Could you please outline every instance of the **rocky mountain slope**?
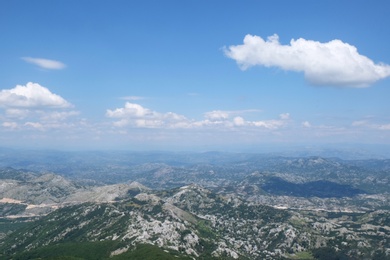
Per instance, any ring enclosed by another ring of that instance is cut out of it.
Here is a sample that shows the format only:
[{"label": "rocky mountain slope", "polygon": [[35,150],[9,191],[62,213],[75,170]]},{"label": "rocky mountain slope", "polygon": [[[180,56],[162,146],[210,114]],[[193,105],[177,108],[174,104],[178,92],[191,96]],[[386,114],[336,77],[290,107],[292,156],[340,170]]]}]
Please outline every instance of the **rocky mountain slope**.
[{"label": "rocky mountain slope", "polygon": [[40,173],[9,168],[0,169],[0,216],[15,217],[25,216],[30,217],[43,215],[65,205],[75,204],[79,204],[83,202],[109,202],[119,198],[126,197],[129,192],[137,193],[150,189],[137,182],[101,186],[89,185],[83,185],[77,182],[69,180],[59,175],[51,173]]},{"label": "rocky mountain slope", "polygon": [[118,255],[129,252],[141,244],[149,244],[175,252],[179,255],[200,258],[286,259],[303,256],[313,257],[317,249],[328,248],[341,252],[348,259],[373,259],[377,255],[387,257],[390,252],[390,215],[388,211],[378,211],[366,213],[336,213],[321,211],[291,211],[249,202],[234,196],[219,195],[197,185],[192,185],[174,189],[155,192],[140,192],[134,196],[129,195],[113,202],[90,202],[61,207],[49,214],[8,235],[1,243],[1,251],[4,257],[15,255],[26,250],[32,253],[45,247],[71,242],[83,242],[116,241],[115,246],[110,249],[110,256]]},{"label": "rocky mountain slope", "polygon": [[[24,165],[36,165],[26,170],[6,167],[0,169],[0,258],[13,259],[56,258],[60,257],[93,259],[125,259],[144,250],[166,257],[189,259],[332,259],[390,259],[390,169],[388,160],[347,161],[335,158],[307,157],[298,158],[251,155],[239,155],[230,161],[231,155],[213,153],[192,158],[187,154],[176,157],[171,155],[165,157],[158,153],[152,157],[155,161],[147,162],[147,155],[141,153],[126,163],[124,158],[116,157],[105,158],[93,165],[95,158],[84,161],[78,156],[77,163],[68,165],[72,171],[61,171],[57,174],[47,170],[55,166],[56,157],[41,171],[37,171],[37,164],[31,161]],[[96,249],[100,256],[86,255],[82,247]],[[59,162],[58,169],[64,169]]]}]

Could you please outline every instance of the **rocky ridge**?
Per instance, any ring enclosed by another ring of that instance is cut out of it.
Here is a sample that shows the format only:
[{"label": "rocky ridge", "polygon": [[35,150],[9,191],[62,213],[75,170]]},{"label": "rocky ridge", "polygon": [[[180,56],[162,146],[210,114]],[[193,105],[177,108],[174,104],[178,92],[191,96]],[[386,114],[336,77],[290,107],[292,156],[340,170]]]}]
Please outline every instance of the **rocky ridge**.
[{"label": "rocky ridge", "polygon": [[[9,225],[23,225],[22,229],[14,228],[2,233],[1,248],[4,257],[14,255],[24,248],[31,251],[73,241],[96,242],[113,241],[117,242],[110,252],[113,257],[126,254],[141,244],[153,245],[184,257],[203,258],[280,259],[328,259],[320,256],[330,252],[344,259],[390,259],[390,253],[390,202],[388,161],[370,161],[366,167],[362,161],[354,162],[316,157],[300,158],[260,158],[237,161],[231,164],[216,165],[210,164],[168,165],[163,162],[131,166],[134,171],[128,174],[129,180],[124,183],[103,183],[71,179],[52,173],[5,168],[0,171],[0,220]],[[146,188],[149,183],[154,189]]]}]

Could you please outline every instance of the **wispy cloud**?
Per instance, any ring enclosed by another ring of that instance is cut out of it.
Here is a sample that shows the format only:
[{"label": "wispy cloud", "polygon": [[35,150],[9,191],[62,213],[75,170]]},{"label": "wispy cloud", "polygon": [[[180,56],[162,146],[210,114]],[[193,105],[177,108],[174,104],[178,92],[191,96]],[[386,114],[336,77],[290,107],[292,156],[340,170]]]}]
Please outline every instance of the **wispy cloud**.
[{"label": "wispy cloud", "polygon": [[269,36],[266,40],[258,36],[250,35],[246,35],[242,45],[234,45],[224,48],[225,55],[233,59],[237,62],[241,69],[245,70],[253,66],[278,67],[284,70],[303,72],[310,84],[319,85],[362,87],[366,87],[379,80],[390,76],[390,66],[386,64],[376,64],[370,59],[360,54],[355,46],[345,43],[338,39],[323,43],[317,41],[307,40],[300,38],[297,40],[291,40],[290,45],[284,45],[280,44],[278,35]]},{"label": "wispy cloud", "polygon": [[360,120],[352,122],[352,126],[355,127],[365,127],[378,130],[390,130],[390,123],[375,123],[368,120]]},{"label": "wispy cloud", "polygon": [[49,69],[58,70],[63,69],[67,66],[65,64],[59,61],[47,59],[39,58],[26,57],[22,57],[21,59],[29,63],[34,64],[41,68],[45,69]]},{"label": "wispy cloud", "polygon": [[15,122],[3,122],[2,125],[4,128],[14,129],[18,128],[18,124]]},{"label": "wispy cloud", "polygon": [[37,122],[26,122],[24,125],[28,127],[29,127],[39,130],[44,130],[44,126],[41,123]]}]

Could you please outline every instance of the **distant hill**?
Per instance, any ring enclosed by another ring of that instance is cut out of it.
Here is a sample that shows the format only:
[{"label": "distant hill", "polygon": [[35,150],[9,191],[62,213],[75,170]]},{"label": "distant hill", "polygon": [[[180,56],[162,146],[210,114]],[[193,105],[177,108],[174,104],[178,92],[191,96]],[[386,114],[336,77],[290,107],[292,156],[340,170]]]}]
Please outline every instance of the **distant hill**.
[{"label": "distant hill", "polygon": [[37,258],[60,259],[120,259],[145,257],[167,259],[279,259],[328,259],[332,254],[339,259],[388,259],[390,252],[390,167],[388,159],[352,160],[314,156],[301,157],[258,154],[239,154],[212,152],[194,154],[190,153],[80,152],[43,152],[35,154],[22,154],[14,159],[11,153],[0,154],[0,193],[0,259],[32,259]]},{"label": "distant hill", "polygon": [[160,257],[164,259],[192,259],[316,259],[322,259],[330,252],[337,252],[342,259],[360,259],[359,256],[385,256],[390,244],[387,238],[390,234],[390,211],[378,211],[366,213],[358,213],[294,210],[283,209],[251,203],[232,195],[219,195],[197,185],[190,185],[185,187],[155,192],[149,191],[126,197],[114,202],[94,203],[90,202],[61,207],[48,215],[26,224],[3,238],[0,245],[1,258],[24,259],[44,258],[61,259],[132,259]]}]

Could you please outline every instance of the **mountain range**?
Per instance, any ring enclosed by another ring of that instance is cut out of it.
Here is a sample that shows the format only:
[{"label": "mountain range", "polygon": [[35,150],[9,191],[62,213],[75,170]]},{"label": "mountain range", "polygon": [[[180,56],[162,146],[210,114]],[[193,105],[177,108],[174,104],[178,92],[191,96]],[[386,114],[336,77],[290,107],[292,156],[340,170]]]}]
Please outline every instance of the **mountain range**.
[{"label": "mountain range", "polygon": [[386,159],[348,160],[315,156],[303,157],[288,157],[260,154],[230,154],[226,153],[184,154],[177,156],[172,153],[142,153],[118,152],[105,157],[105,153],[91,153],[85,158],[78,153],[48,154],[26,164],[14,159],[9,164],[0,159],[0,227],[0,257],[6,259],[36,259],[40,258],[61,259],[155,259],[229,259],[390,259],[390,188],[389,181],[390,161]]}]

